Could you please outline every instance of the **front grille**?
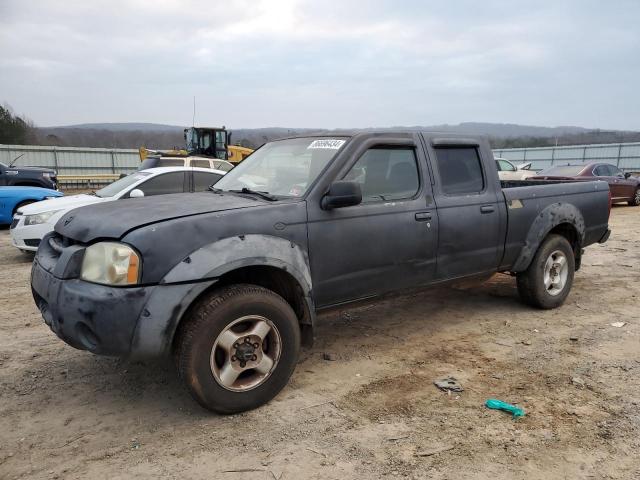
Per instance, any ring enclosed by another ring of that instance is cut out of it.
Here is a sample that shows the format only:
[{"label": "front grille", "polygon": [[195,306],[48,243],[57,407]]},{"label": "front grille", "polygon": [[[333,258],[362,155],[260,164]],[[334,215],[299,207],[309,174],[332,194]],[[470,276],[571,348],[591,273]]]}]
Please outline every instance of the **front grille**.
[{"label": "front grille", "polygon": [[15,228],[18,224],[20,219],[18,218],[14,218],[11,223],[10,228],[11,229]]},{"label": "front grille", "polygon": [[48,238],[48,246],[50,247],[51,253],[55,258],[59,257],[62,253],[64,249],[76,243],[72,239],[62,236],[57,233],[55,233]]},{"label": "front grille", "polygon": [[40,239],[25,239],[24,242],[26,246],[33,247],[38,247],[41,241]]}]

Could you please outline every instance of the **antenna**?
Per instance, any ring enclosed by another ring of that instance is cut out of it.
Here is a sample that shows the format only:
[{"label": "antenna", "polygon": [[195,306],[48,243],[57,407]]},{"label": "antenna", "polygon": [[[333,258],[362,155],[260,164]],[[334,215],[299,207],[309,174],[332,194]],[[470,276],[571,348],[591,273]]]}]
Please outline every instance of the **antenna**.
[{"label": "antenna", "polygon": [[193,96],[193,113],[192,126],[195,126],[196,107],[196,98],[197,97]]}]

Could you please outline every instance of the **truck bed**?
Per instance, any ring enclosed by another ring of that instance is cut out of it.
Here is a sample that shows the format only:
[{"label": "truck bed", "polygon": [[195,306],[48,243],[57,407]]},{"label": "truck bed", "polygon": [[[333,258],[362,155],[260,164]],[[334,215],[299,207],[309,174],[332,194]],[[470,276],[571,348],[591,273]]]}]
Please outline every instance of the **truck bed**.
[{"label": "truck bed", "polygon": [[[560,208],[571,210],[570,214],[576,221],[584,226],[584,239],[582,239],[582,247],[596,243],[607,229],[609,213],[609,187],[607,183],[602,181],[542,180],[525,180],[523,181],[501,181],[502,191],[505,200],[508,222],[504,256],[501,264],[503,269],[513,265],[522,248],[530,241],[531,229],[541,212],[546,208],[554,204],[564,204]],[[541,233],[546,232],[544,228],[537,227],[537,231]]]}]

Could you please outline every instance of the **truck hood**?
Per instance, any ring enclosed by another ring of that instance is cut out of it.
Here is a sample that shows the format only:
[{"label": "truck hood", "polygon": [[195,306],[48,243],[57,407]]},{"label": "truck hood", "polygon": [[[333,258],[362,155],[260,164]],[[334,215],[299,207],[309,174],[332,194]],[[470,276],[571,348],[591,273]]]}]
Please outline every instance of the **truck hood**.
[{"label": "truck hood", "polygon": [[103,238],[119,239],[123,237],[126,233],[139,227],[183,217],[216,212],[220,212],[259,206],[264,205],[268,202],[230,193],[215,194],[211,192],[168,194],[149,197],[120,200],[116,202],[107,202],[83,207],[72,211],[62,216],[55,226],[55,231],[64,236],[80,242],[86,243]]},{"label": "truck hood", "polygon": [[57,210],[68,210],[79,207],[112,200],[111,198],[101,198],[93,195],[79,194],[80,195],[75,195],[50,199],[31,204],[20,209],[21,213],[25,215],[30,215]]}]

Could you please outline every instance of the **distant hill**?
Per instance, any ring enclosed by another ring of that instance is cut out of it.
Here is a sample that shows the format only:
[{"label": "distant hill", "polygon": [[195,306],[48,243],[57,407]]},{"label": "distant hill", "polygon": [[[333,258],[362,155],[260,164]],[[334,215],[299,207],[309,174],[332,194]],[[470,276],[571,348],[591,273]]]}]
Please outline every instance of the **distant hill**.
[{"label": "distant hill", "polygon": [[[36,129],[38,144],[48,145],[117,148],[137,148],[141,146],[158,149],[181,148],[184,143],[182,126],[148,123],[92,123],[55,127],[42,127]],[[611,143],[629,141],[640,141],[640,132],[608,131],[571,126],[546,127],[511,124],[472,122],[465,122],[455,125],[444,124],[428,126],[390,127],[384,130],[423,130],[488,135],[494,148],[537,146],[578,144],[597,143]],[[271,140],[293,135],[313,133],[322,133],[337,134],[346,130],[336,130],[305,128],[268,127],[255,129],[232,129],[232,143],[255,148]],[[372,128],[350,130],[362,131],[375,130]]]},{"label": "distant hill", "polygon": [[63,129],[103,130],[116,132],[127,131],[181,131],[186,127],[152,123],[144,123],[130,122],[128,123],[89,123],[65,126],[43,127],[44,130],[54,129],[56,130]]},{"label": "distant hill", "polygon": [[[511,124],[472,122],[464,122],[456,125],[444,124],[425,126],[396,126],[386,128],[390,130],[424,130],[449,132],[458,132],[474,134],[482,134],[499,137],[536,136],[540,137],[579,133],[594,130],[581,127],[569,126],[546,127]],[[181,126],[151,123],[143,123],[132,122],[128,123],[91,123],[63,126],[47,127],[43,129],[69,129],[102,130],[118,132],[129,131],[182,131],[185,127]],[[331,129],[313,128],[306,128],[266,127],[255,129],[235,129],[242,132],[249,131],[270,135],[284,133],[291,131],[331,131]],[[356,130],[376,130],[379,128],[362,128]]]}]

